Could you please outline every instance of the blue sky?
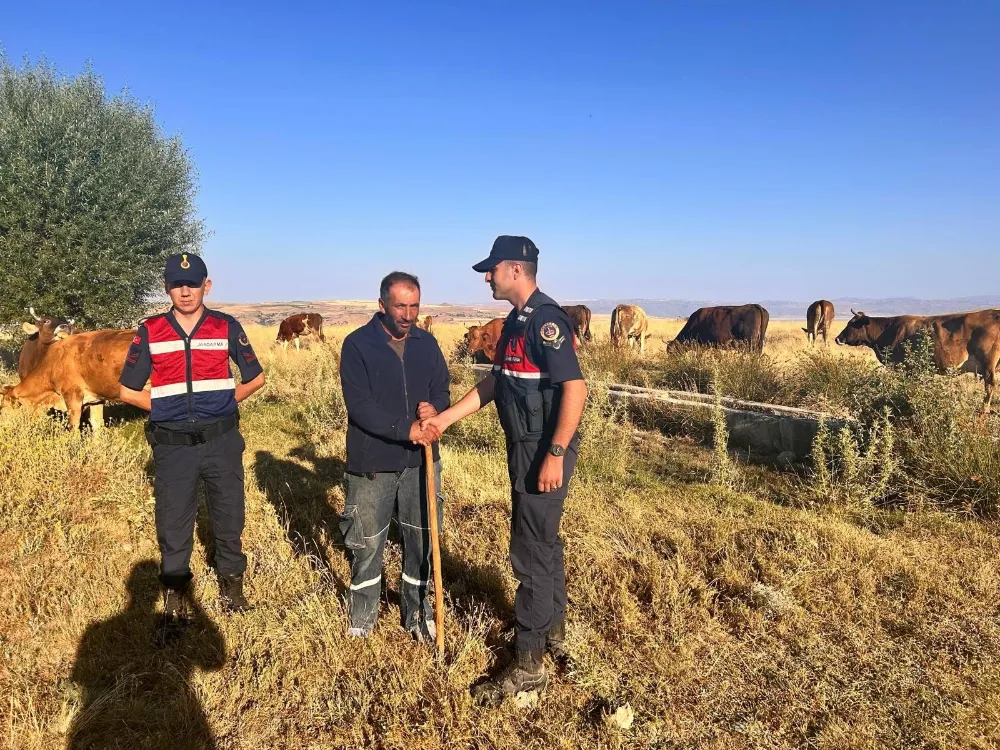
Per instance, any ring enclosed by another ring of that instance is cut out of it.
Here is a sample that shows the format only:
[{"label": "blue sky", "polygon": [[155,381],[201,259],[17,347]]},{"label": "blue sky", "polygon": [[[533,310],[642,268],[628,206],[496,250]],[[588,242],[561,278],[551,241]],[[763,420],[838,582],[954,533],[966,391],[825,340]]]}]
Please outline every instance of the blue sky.
[{"label": "blue sky", "polygon": [[399,267],[421,275],[425,301],[488,301],[488,289],[470,269],[500,233],[527,234],[541,247],[540,285],[557,299],[675,297],[733,301],[894,296],[947,297],[1000,292],[1000,2],[691,2],[632,3],[376,3],[170,4],[20,3],[4,12],[0,41],[10,59],[45,57],[70,75],[90,60],[112,93],[124,88],[153,106],[165,132],[180,134],[199,170],[199,209],[213,234],[204,246],[218,301],[373,298],[381,275]]}]

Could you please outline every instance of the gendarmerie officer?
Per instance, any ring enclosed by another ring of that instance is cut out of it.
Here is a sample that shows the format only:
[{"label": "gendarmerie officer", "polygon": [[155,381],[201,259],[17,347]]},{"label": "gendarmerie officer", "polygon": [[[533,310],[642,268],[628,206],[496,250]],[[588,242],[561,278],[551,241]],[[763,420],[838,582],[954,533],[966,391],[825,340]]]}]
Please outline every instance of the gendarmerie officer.
[{"label": "gendarmerie officer", "polygon": [[474,688],[476,698],[498,699],[524,691],[543,689],[548,681],[542,658],[546,648],[558,662],[566,659],[565,636],[566,596],[562,541],[558,532],[568,485],[577,461],[579,438],[577,431],[588,392],[576,356],[571,322],[559,304],[536,288],[538,249],[529,238],[516,236],[497,237],[489,257],[472,267],[490,284],[494,298],[506,300],[514,306],[504,324],[491,373],[454,406],[421,423],[442,430],[494,400],[505,435],[512,500],[510,560],[519,584],[515,599],[516,659],[496,677]]},{"label": "gendarmerie officer", "polygon": [[[150,412],[145,434],[153,449],[155,473],[155,520],[161,559],[161,581],[164,587],[164,625],[183,624],[187,619],[187,592],[192,576],[189,565],[192,551],[199,479],[204,482],[214,538],[215,562],[224,608],[234,612],[250,608],[243,592],[243,575],[247,566],[240,542],[245,520],[243,454],[245,445],[239,430],[238,403],[262,387],[266,378],[241,324],[231,316],[205,308],[203,299],[212,286],[203,260],[187,252],[167,259],[163,284],[172,304],[171,310],[142,321],[128,353],[120,380],[122,400]],[[236,386],[228,361],[236,362],[243,382]],[[148,379],[152,387],[143,390]]]}]

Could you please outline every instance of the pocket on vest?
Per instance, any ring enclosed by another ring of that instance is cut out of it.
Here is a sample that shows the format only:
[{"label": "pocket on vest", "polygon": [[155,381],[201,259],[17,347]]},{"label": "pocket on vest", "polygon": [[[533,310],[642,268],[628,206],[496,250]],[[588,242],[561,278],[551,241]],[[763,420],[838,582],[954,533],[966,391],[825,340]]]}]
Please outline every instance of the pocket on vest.
[{"label": "pocket on vest", "polygon": [[524,399],[526,410],[527,432],[530,434],[541,433],[544,426],[544,400],[542,392],[533,392],[526,395]]}]

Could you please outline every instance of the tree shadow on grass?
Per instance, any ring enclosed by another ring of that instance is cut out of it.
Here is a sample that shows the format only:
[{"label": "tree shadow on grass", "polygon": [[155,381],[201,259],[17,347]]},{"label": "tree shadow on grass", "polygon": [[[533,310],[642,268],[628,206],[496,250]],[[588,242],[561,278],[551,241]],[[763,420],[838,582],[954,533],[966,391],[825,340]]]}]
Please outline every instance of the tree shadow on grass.
[{"label": "tree shadow on grass", "polygon": [[89,625],[79,644],[71,678],[81,688],[83,705],[74,719],[68,735],[68,750],[91,750],[117,748],[152,748],[193,749],[216,748],[216,742],[191,679],[195,669],[215,671],[223,668],[226,658],[225,641],[219,629],[191,596],[191,620],[183,633],[165,644],[157,642],[157,600],[160,594],[157,562],[145,560],[134,565],[126,584],[130,600],[123,611],[107,619]]},{"label": "tree shadow on grass", "polygon": [[312,464],[311,469],[297,462],[278,458],[268,451],[258,451],[255,455],[254,471],[257,482],[286,526],[288,541],[298,554],[318,561],[324,572],[333,580],[339,597],[347,591],[346,585],[332,574],[333,568],[327,546],[343,547],[343,539],[339,527],[339,513],[329,501],[329,491],[342,483],[345,464],[337,457],[319,457],[312,446],[303,445],[291,450],[290,455]]}]

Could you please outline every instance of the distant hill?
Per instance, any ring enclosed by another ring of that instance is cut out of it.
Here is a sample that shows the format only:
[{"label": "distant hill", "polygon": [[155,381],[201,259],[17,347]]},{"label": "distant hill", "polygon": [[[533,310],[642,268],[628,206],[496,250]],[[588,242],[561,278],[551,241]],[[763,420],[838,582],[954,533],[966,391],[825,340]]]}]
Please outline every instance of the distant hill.
[{"label": "distant hill", "polygon": [[[209,306],[232,315],[244,323],[274,326],[289,315],[305,312],[315,312],[322,315],[327,325],[360,325],[368,321],[378,308],[376,300],[324,300],[308,301],[294,300],[279,302],[243,303],[233,302],[215,302]],[[421,307],[421,315],[432,315],[439,322],[481,323],[506,314],[509,309],[495,303],[491,305],[463,305],[445,303],[438,305],[425,303]]]},{"label": "distant hill", "polygon": [[[246,323],[276,325],[287,315],[307,311],[321,313],[328,324],[346,324],[359,325],[368,320],[377,307],[376,300],[349,300],[297,301],[250,303],[215,303],[210,306],[233,315]],[[1000,296],[983,295],[956,299],[926,300],[911,298],[864,299],[858,298],[833,298],[838,320],[849,319],[851,309],[862,310],[872,315],[918,314],[925,315],[995,307],[1000,309]],[[586,304],[594,314],[610,314],[619,303],[638,304],[652,317],[687,318],[696,308],[711,305],[744,303],[752,300],[729,300],[719,301],[676,299],[638,299],[565,300],[563,304]],[[509,308],[503,303],[469,304],[444,302],[422,305],[422,313],[432,315],[441,322],[481,322],[506,315]],[[804,319],[806,310],[811,301],[760,300],[773,319],[797,320]]]},{"label": "distant hill", "polygon": [[[850,309],[863,311],[871,315],[895,315],[906,314],[927,315],[987,308],[1000,308],[1000,295],[983,295],[953,299],[929,300],[905,297],[880,299],[846,298],[832,298],[839,319],[845,319],[850,316]],[[656,317],[685,318],[698,308],[711,305],[740,304],[754,300],[730,300],[722,301],[671,299],[622,299],[616,300],[599,299],[566,301],[565,304],[586,304],[594,314],[610,314],[619,303],[638,304],[649,315]],[[765,300],[756,300],[765,307],[773,319],[804,319],[807,307],[813,301]]]}]

